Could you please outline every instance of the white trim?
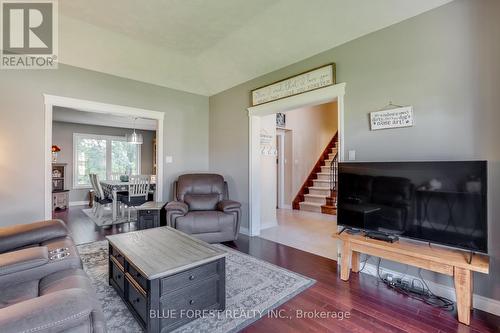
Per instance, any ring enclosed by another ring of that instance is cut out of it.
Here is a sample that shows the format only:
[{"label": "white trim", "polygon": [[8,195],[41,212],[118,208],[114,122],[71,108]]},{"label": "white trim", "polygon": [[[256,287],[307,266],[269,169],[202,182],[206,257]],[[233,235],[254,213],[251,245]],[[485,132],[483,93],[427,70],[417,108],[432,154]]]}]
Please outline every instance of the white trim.
[{"label": "white trim", "polygon": [[[475,294],[473,296],[473,304],[474,308],[499,316],[500,316],[500,301]],[[428,284],[431,291],[440,296],[445,297],[453,301],[456,301],[456,297],[455,290],[453,287],[437,283],[426,279],[426,283]],[[362,273],[370,275],[378,278],[377,270],[377,266],[371,263],[367,263]],[[401,276],[405,274],[395,271],[381,267],[380,270],[385,273],[389,273],[395,276]],[[406,277],[411,280],[412,279],[418,279],[420,278],[407,274],[406,273]]]},{"label": "white trim", "polygon": [[44,147],[45,155],[45,205],[44,214],[46,219],[52,218],[52,208],[51,204],[52,200],[52,184],[51,180],[52,158],[51,150],[52,142],[52,132],[53,106],[63,107],[77,110],[85,112],[90,112],[132,117],[147,118],[157,120],[157,128],[156,132],[157,142],[157,160],[156,201],[163,201],[163,196],[164,162],[163,158],[164,154],[163,148],[164,136],[164,121],[165,113],[163,112],[112,104],[103,103],[80,99],[43,94],[45,107],[45,120],[44,124],[45,128]]},{"label": "white trim", "polygon": [[69,202],[69,205],[70,207],[75,206],[80,206],[84,205],[88,207],[89,202],[88,200],[86,201],[79,201]]},{"label": "white trim", "polygon": [[278,169],[277,190],[277,196],[278,200],[277,205],[278,208],[284,208],[285,204],[284,196],[285,178],[285,133],[284,131],[276,131],[276,137],[280,137],[279,143],[280,143],[278,148],[279,154],[277,157],[279,162],[278,163]]},{"label": "white trim", "polygon": [[[82,189],[91,188],[91,185],[81,185],[76,183],[78,178],[77,147],[77,143],[78,139],[85,138],[100,140],[106,140],[106,178],[109,179],[111,175],[112,171],[112,141],[117,141],[126,142],[126,136],[114,136],[97,134],[79,133],[73,133],[73,174],[72,189]],[[137,149],[137,173],[142,175],[141,168],[141,157],[142,145],[136,145]]]},{"label": "white trim", "polygon": [[260,157],[259,148],[260,142],[259,138],[260,132],[260,117],[268,115],[283,112],[308,106],[312,106],[322,104],[336,100],[338,105],[338,129],[340,145],[338,153],[339,161],[344,161],[344,148],[345,144],[344,135],[344,100],[346,83],[340,83],[335,85],[322,88],[298,95],[292,96],[275,101],[248,108],[249,122],[249,227],[251,236],[258,236],[261,230],[260,211]]}]

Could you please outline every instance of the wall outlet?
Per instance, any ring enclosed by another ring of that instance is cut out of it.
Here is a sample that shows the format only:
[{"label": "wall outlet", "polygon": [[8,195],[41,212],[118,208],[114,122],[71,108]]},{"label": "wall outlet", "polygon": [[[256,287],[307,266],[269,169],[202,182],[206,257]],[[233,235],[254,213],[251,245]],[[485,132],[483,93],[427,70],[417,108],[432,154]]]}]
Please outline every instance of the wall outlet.
[{"label": "wall outlet", "polygon": [[351,161],[355,161],[356,159],[356,151],[354,150],[349,150],[348,153],[348,160]]},{"label": "wall outlet", "polygon": [[171,156],[166,156],[165,159],[165,163],[168,164],[173,163],[173,157]]}]

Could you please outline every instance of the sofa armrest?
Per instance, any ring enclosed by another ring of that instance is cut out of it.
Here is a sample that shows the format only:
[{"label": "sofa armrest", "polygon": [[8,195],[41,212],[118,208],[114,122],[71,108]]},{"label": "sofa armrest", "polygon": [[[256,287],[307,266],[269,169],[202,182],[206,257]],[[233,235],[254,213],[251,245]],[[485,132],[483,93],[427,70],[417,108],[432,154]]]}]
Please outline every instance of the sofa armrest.
[{"label": "sofa armrest", "polygon": [[170,211],[175,211],[183,214],[184,216],[189,210],[189,208],[187,204],[183,202],[179,201],[172,201],[167,204],[165,208],[167,212]]},{"label": "sofa armrest", "polygon": [[31,299],[0,309],[0,332],[5,333],[30,332],[57,332],[68,331],[82,325],[88,325],[88,331],[97,332],[104,332],[104,328],[98,323],[94,328],[94,318],[93,313],[98,309],[94,309],[91,295],[82,289],[73,288],[59,291]]},{"label": "sofa armrest", "polygon": [[0,253],[13,250],[33,244],[39,244],[52,239],[68,236],[68,230],[65,225],[61,220],[48,220],[29,224],[14,225],[14,226],[0,228]]},{"label": "sofa armrest", "polygon": [[219,211],[228,212],[236,210],[241,208],[241,203],[231,200],[223,200],[218,203],[217,208]]},{"label": "sofa armrest", "polygon": [[0,254],[0,276],[11,274],[44,265],[49,261],[48,250],[49,249],[45,246],[41,247],[36,247],[28,248],[16,251]]}]

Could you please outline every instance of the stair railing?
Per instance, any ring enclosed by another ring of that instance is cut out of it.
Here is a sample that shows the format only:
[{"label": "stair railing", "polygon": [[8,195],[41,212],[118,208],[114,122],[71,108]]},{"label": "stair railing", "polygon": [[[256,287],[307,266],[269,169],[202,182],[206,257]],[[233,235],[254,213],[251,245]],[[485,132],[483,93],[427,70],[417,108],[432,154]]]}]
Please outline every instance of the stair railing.
[{"label": "stair railing", "polygon": [[330,163],[330,175],[329,179],[330,185],[330,197],[333,198],[333,203],[334,207],[337,207],[337,198],[335,194],[337,190],[337,186],[338,182],[337,180],[338,174],[338,151]]}]

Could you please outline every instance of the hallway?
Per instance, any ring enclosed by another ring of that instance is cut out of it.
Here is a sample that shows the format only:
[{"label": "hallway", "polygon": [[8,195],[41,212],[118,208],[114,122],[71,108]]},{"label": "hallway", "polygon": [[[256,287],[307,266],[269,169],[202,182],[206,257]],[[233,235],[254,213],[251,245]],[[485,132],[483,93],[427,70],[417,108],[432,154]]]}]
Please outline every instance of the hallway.
[{"label": "hallway", "polygon": [[337,231],[336,216],[297,210],[281,209],[277,209],[276,213],[277,215],[278,226],[273,227],[262,230],[260,236],[262,238],[279,243],[337,261],[337,242],[330,236]]}]

